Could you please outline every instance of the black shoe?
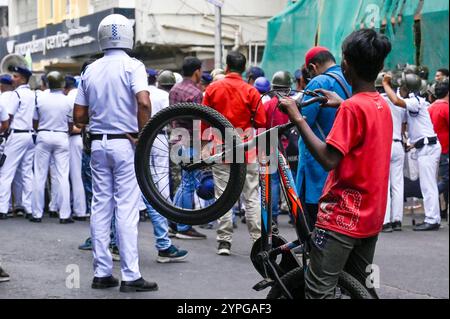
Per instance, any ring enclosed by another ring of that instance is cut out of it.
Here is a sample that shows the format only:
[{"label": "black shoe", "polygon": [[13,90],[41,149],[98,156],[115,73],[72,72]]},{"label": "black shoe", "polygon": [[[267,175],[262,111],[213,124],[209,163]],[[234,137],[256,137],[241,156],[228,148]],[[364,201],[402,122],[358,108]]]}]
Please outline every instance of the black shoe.
[{"label": "black shoe", "polygon": [[0,282],[6,282],[10,281],[10,277],[0,266]]},{"label": "black shoe", "polygon": [[60,224],[72,224],[76,222],[71,218],[67,218],[69,219],[60,219]]},{"label": "black shoe", "polygon": [[35,223],[42,223],[42,218],[38,218],[30,217],[29,220],[30,222]]},{"label": "black shoe", "polygon": [[84,222],[86,222],[88,219],[88,217],[79,217],[75,216],[71,218],[75,221]]},{"label": "black shoe", "polygon": [[384,224],[382,230],[383,233],[392,233],[394,230],[392,226],[392,223],[386,223],[388,224]]},{"label": "black shoe", "polygon": [[229,256],[231,253],[231,243],[223,241],[220,241],[218,247],[217,254],[223,256]]},{"label": "black shoe", "polygon": [[146,222],[148,218],[147,211],[148,210],[143,210],[139,212],[140,216],[140,222]]},{"label": "black shoe", "polygon": [[32,214],[26,214],[25,217],[26,219],[30,220],[32,218]]},{"label": "black shoe", "polygon": [[14,215],[17,217],[23,217],[27,215],[28,213],[26,209],[21,207],[14,209]]},{"label": "black shoe", "polygon": [[14,217],[14,213],[13,210],[10,210],[10,212],[9,210],[7,214],[8,218],[13,218]]},{"label": "black shoe", "polygon": [[157,283],[153,282],[149,282],[145,281],[142,277],[139,280],[127,282],[125,281],[121,281],[120,292],[126,293],[131,292],[144,292],[157,291],[158,287]]},{"label": "black shoe", "polygon": [[392,223],[392,227],[393,231],[402,231],[402,223],[399,221],[395,221],[397,222]]},{"label": "black shoe", "polygon": [[8,215],[4,213],[0,213],[0,220],[4,220],[8,219]]},{"label": "black shoe", "polygon": [[434,224],[424,223],[419,225],[414,228],[414,231],[436,231],[440,229],[440,224]]},{"label": "black shoe", "polygon": [[58,212],[53,211],[49,211],[48,213],[50,218],[58,218],[59,216]]},{"label": "black shoe", "polygon": [[106,289],[116,287],[120,286],[119,285],[119,281],[115,278],[112,276],[108,277],[101,278],[95,277],[94,278],[91,286],[92,288],[93,289]]}]

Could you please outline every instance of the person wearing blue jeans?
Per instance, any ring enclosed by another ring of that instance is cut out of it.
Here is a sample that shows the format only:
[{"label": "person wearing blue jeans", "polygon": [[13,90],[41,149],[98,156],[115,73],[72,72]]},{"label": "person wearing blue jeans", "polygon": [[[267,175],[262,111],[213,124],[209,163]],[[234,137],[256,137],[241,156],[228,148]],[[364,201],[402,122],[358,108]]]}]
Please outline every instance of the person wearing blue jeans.
[{"label": "person wearing blue jeans", "polygon": [[182,261],[187,257],[188,253],[186,250],[180,250],[173,245],[171,240],[169,237],[168,220],[157,212],[148,202],[145,198],[143,198],[147,211],[149,217],[153,225],[154,234],[156,241],[155,247],[158,251],[158,255],[157,262],[162,263],[166,263],[176,261]]},{"label": "person wearing blue jeans", "polygon": [[[201,171],[197,170],[189,172],[182,170],[182,176],[180,185],[177,190],[174,197],[174,204],[179,207],[187,209],[194,209],[195,194],[196,188],[200,183],[200,179]],[[177,229],[176,238],[181,239],[205,239],[208,237],[206,235],[199,233],[196,229],[189,225],[177,224]],[[192,152],[189,150],[187,156],[191,156]]]}]

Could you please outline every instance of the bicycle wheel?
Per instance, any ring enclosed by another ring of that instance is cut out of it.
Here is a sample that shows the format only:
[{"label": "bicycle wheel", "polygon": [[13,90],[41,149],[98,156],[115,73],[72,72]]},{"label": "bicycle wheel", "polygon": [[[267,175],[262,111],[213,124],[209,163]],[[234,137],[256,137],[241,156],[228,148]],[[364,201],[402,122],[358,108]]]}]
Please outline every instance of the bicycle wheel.
[{"label": "bicycle wheel", "polygon": [[[335,297],[338,299],[373,299],[372,295],[369,292],[361,283],[349,274],[345,272],[342,272],[339,278]],[[295,299],[305,299],[305,285],[304,270],[302,266],[294,269],[282,277],[281,280],[293,297]],[[283,295],[283,290],[277,282],[271,289],[267,295],[267,299],[283,299],[287,298]]]},{"label": "bicycle wheel", "polygon": [[[166,108],[154,116],[148,123],[142,132],[136,149],[135,166],[137,179],[144,196],[159,213],[170,220],[179,223],[190,225],[206,224],[219,218],[229,211],[238,200],[244,186],[246,174],[246,163],[233,161],[224,163],[218,154],[227,153],[234,145],[224,142],[224,137],[232,137],[236,144],[241,143],[240,137],[228,120],[211,108],[191,103],[183,103]],[[211,139],[205,143],[204,135]],[[214,155],[216,160],[211,161]]]}]

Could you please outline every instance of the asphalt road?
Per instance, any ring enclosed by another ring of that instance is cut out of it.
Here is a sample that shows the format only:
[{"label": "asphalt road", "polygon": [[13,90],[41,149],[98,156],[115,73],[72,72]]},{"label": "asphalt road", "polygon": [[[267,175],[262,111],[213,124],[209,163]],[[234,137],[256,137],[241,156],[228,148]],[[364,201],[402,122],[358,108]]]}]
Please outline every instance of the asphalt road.
[{"label": "asphalt road", "polygon": [[[262,279],[254,269],[249,259],[250,249],[250,240],[245,224],[240,224],[233,237],[232,256],[224,257],[216,255],[215,230],[203,230],[208,236],[207,240],[196,241],[174,240],[176,245],[189,250],[189,256],[186,262],[173,264],[157,264],[151,222],[140,223],[139,243],[141,272],[147,280],[157,281],[160,289],[156,292],[135,294],[122,294],[116,289],[101,291],[92,290],[90,286],[93,275],[91,252],[83,252],[76,248],[89,234],[88,222],[79,222],[73,225],[61,225],[54,219],[44,219],[43,224],[33,224],[21,218],[15,218],[5,221],[0,221],[0,240],[1,244],[0,259],[4,268],[11,274],[11,282],[0,284],[0,299],[21,298],[48,298],[52,299],[83,298],[113,299],[119,298],[198,299],[252,299],[265,298],[268,291],[256,292],[252,290],[252,286]],[[449,298],[449,228],[447,222],[443,223],[442,229],[437,232],[417,233],[412,231],[410,218],[406,216],[404,231],[390,234],[381,234],[377,247],[375,264],[379,266],[381,287],[378,291],[381,298]],[[293,239],[295,235],[292,227],[288,225],[286,216],[282,216],[280,223],[280,233],[288,239]],[[70,279],[66,285],[68,276],[75,274],[78,268],[80,276],[80,287],[74,286]],[[119,266],[116,262],[115,275],[120,278]]]}]

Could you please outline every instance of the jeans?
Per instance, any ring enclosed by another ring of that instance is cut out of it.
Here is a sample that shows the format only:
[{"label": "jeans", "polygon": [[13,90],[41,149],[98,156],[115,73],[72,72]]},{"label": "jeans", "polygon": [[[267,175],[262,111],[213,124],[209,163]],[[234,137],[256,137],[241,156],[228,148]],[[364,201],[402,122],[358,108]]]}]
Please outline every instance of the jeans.
[{"label": "jeans", "polygon": [[280,213],[280,198],[281,192],[280,177],[278,171],[277,173],[271,174],[271,178],[272,204],[272,215],[273,221],[277,222],[278,221],[278,217]]},{"label": "jeans", "polygon": [[156,248],[158,251],[167,250],[172,244],[172,243],[168,235],[168,220],[157,212],[148,202],[144,197],[143,199],[145,204],[147,208],[148,215],[151,220],[153,227],[154,235],[156,239]]},{"label": "jeans", "polygon": [[[198,170],[193,171],[189,172],[182,170],[182,178],[179,189],[178,188],[174,198],[174,204],[179,207],[187,209],[194,209],[194,201],[196,188],[199,183],[199,175],[202,173]],[[180,232],[185,232],[193,228],[189,225],[177,224],[177,230]]]},{"label": "jeans", "polygon": [[91,157],[90,155],[83,151],[82,158],[82,177],[86,198],[87,210],[86,212],[89,216],[91,213],[91,207],[93,194],[92,189],[92,174],[90,165]]},{"label": "jeans", "polygon": [[440,158],[439,169],[439,182],[438,184],[439,194],[444,194],[445,204],[445,210],[446,212],[448,206],[449,200],[449,154],[442,154]]},{"label": "jeans", "polygon": [[373,264],[376,244],[378,236],[369,238],[359,239],[354,238],[332,231],[316,228],[313,233],[312,238],[312,247],[310,255],[310,261],[305,276],[305,295],[307,299],[331,299],[335,297],[335,289],[338,283],[338,279],[342,271],[346,271],[366,287],[370,293],[374,298],[378,298],[375,289],[367,287],[366,281],[369,277],[368,266]]}]

